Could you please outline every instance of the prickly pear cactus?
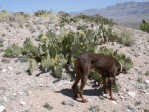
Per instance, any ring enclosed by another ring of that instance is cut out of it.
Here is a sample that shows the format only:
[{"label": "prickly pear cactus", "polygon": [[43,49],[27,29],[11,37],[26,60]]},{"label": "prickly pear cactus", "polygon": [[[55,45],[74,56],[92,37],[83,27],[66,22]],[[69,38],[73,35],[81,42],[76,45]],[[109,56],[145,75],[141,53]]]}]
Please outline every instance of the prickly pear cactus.
[{"label": "prickly pear cactus", "polygon": [[42,39],[43,35],[44,34],[41,34],[37,37],[39,38],[35,40],[37,41],[41,41],[39,42],[44,43],[45,42],[43,38]]},{"label": "prickly pear cactus", "polygon": [[37,63],[38,62],[34,59],[30,59],[30,73],[32,74],[33,73],[33,69],[36,67]]},{"label": "prickly pear cactus", "polygon": [[127,56],[123,53],[119,54],[117,54],[117,51],[113,51],[113,49],[111,48],[107,49],[106,47],[100,47],[99,51],[98,52],[98,53],[106,55],[109,55],[115,57],[119,62],[120,63],[124,66],[122,67],[125,67],[128,71],[131,67],[132,69],[132,64],[133,64],[131,59],[129,58],[131,57],[125,57]]},{"label": "prickly pear cactus", "polygon": [[60,59],[59,65],[62,66],[64,66],[67,62],[67,60],[65,59]]},{"label": "prickly pear cactus", "polygon": [[42,48],[41,44],[39,44],[39,46],[38,50],[40,55],[44,54],[45,53],[43,49]]},{"label": "prickly pear cactus", "polygon": [[11,48],[13,48],[13,53],[19,55],[17,54],[21,54],[21,48],[19,46],[15,45]]},{"label": "prickly pear cactus", "polygon": [[6,48],[8,49],[5,49],[5,53],[8,54],[8,55],[13,53],[13,52],[10,48]]},{"label": "prickly pear cactus", "polygon": [[57,67],[54,69],[55,75],[55,76],[59,78],[62,77],[62,67]]},{"label": "prickly pear cactus", "polygon": [[89,30],[88,30],[86,34],[86,37],[88,41],[92,41],[94,37],[94,35],[93,31]]},{"label": "prickly pear cactus", "polygon": [[73,44],[72,47],[72,53],[74,54],[78,54],[79,46],[78,44]]},{"label": "prickly pear cactus", "polygon": [[57,53],[56,50],[56,48],[52,46],[51,46],[49,50],[51,58],[55,58]]},{"label": "prickly pear cactus", "polygon": [[30,40],[31,39],[26,37],[26,40],[24,42],[24,46],[28,45],[31,46],[33,45],[32,41]]},{"label": "prickly pear cactus", "polygon": [[30,54],[31,52],[33,56],[37,55],[38,53],[38,47],[36,46],[32,46],[30,49]]},{"label": "prickly pear cactus", "polygon": [[47,67],[47,70],[51,65],[51,59],[49,58],[47,59],[45,59],[41,60],[41,66],[44,71]]},{"label": "prickly pear cactus", "polygon": [[65,29],[66,28],[62,27],[60,29],[60,35],[64,36],[65,34]]},{"label": "prickly pear cactus", "polygon": [[102,77],[97,71],[93,70],[92,71],[91,69],[90,74],[92,78],[93,79],[98,82],[98,84],[102,81]]},{"label": "prickly pear cactus", "polygon": [[54,39],[56,38],[56,34],[53,32],[50,31],[46,33],[46,37],[47,36],[49,40]]}]

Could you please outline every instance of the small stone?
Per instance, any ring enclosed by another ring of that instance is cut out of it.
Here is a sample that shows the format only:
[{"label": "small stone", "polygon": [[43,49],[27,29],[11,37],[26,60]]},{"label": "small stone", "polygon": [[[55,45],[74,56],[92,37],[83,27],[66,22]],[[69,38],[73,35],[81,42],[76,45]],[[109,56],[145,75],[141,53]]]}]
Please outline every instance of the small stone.
[{"label": "small stone", "polygon": [[9,66],[8,68],[9,70],[13,70],[12,67]]},{"label": "small stone", "polygon": [[117,99],[116,101],[118,104],[119,100],[119,99]]},{"label": "small stone", "polygon": [[149,109],[145,109],[144,112],[149,112]]},{"label": "small stone", "polygon": [[23,93],[24,92],[18,91],[18,94],[22,95]]},{"label": "small stone", "polygon": [[57,30],[59,30],[61,28],[58,26],[54,28]]},{"label": "small stone", "polygon": [[91,101],[91,99],[88,99],[88,101]]},{"label": "small stone", "polygon": [[124,99],[124,97],[122,96],[119,97],[122,99]]},{"label": "small stone", "polygon": [[139,56],[143,55],[139,53],[138,53]]},{"label": "small stone", "polygon": [[7,99],[4,95],[3,99],[6,103],[7,101]]},{"label": "small stone", "polygon": [[134,110],[133,105],[129,104],[127,108],[130,110]]},{"label": "small stone", "polygon": [[127,87],[126,89],[127,93],[129,90]]},{"label": "small stone", "polygon": [[64,105],[74,106],[74,102],[71,100],[65,100],[61,103]]},{"label": "small stone", "polygon": [[26,83],[29,85],[31,85],[31,82]]},{"label": "small stone", "polygon": [[102,100],[104,100],[104,97],[102,96],[98,97]]},{"label": "small stone", "polygon": [[4,99],[0,100],[0,104],[4,104],[6,102],[3,100]]},{"label": "small stone", "polygon": [[0,112],[3,112],[5,109],[5,107],[1,105],[0,108]]},{"label": "small stone", "polygon": [[4,69],[3,68],[2,72],[6,72],[8,70]]},{"label": "small stone", "polygon": [[3,90],[5,92],[7,89],[4,87],[0,87],[0,90]]},{"label": "small stone", "polygon": [[112,101],[113,104],[118,104],[114,101]]},{"label": "small stone", "polygon": [[25,105],[25,102],[24,101],[20,101],[20,105]]},{"label": "small stone", "polygon": [[134,98],[136,94],[135,92],[130,92],[129,90],[128,95],[129,95]]},{"label": "small stone", "polygon": [[81,107],[81,105],[78,105],[78,107]]},{"label": "small stone", "polygon": [[146,80],[145,78],[145,83],[149,84],[149,80]]},{"label": "small stone", "polygon": [[22,112],[31,112],[28,108],[27,110],[23,110]]}]

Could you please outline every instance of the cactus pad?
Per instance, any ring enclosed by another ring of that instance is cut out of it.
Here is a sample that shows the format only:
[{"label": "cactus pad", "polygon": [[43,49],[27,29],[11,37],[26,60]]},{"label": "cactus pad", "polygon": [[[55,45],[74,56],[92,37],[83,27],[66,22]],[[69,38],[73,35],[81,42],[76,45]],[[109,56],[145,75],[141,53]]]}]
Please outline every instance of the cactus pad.
[{"label": "cactus pad", "polygon": [[55,71],[55,76],[59,78],[62,77],[62,67],[56,67],[54,71]]}]

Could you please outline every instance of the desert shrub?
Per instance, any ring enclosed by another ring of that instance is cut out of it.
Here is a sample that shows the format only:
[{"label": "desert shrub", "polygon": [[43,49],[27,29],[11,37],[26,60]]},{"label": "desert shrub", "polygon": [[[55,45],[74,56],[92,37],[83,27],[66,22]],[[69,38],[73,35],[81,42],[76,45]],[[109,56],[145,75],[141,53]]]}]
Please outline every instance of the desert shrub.
[{"label": "desert shrub", "polygon": [[34,11],[34,15],[38,17],[42,15],[48,11],[44,10],[39,10],[35,12]]},{"label": "desert shrub", "polygon": [[140,30],[144,31],[149,33],[149,23],[145,20],[143,18],[141,25],[140,26]]},{"label": "desert shrub", "polygon": [[134,43],[134,41],[132,37],[133,36],[132,32],[128,31],[127,28],[123,28],[125,29],[120,33],[121,37],[120,36],[121,43],[127,46],[132,46]]}]

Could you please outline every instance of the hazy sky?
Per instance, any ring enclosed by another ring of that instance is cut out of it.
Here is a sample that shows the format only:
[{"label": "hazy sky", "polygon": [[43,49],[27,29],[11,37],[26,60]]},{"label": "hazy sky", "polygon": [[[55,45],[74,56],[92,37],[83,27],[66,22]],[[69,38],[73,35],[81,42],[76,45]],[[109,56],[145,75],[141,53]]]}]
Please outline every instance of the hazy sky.
[{"label": "hazy sky", "polygon": [[[32,14],[36,11],[41,10],[45,10],[50,11],[51,9],[55,11],[57,14],[60,11],[68,12],[67,13],[80,11],[90,9],[97,9],[106,8],[106,6],[112,6],[117,4],[118,3],[128,2],[131,0],[0,0],[0,3],[1,7],[0,11],[3,10],[7,10],[7,12],[12,12],[25,11],[23,12]],[[149,0],[133,0],[136,2],[142,2],[149,1]]]}]

